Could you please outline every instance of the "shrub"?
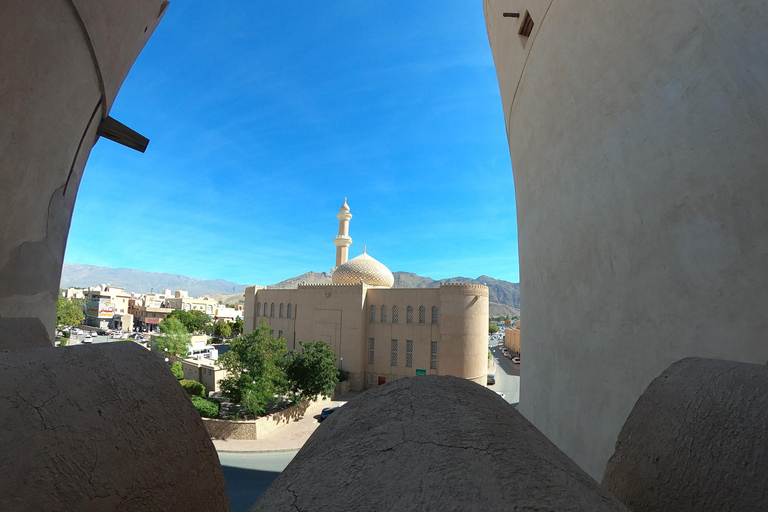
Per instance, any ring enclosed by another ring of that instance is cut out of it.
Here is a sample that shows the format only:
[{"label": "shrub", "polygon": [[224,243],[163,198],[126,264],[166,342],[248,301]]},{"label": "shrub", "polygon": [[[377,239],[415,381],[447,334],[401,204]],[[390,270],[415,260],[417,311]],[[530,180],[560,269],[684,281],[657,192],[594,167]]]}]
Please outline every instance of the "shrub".
[{"label": "shrub", "polygon": [[218,418],[220,405],[219,402],[198,396],[192,395],[191,400],[201,417],[210,418]]},{"label": "shrub", "polygon": [[176,361],[172,363],[171,367],[171,371],[176,378],[178,379],[176,380],[182,380],[184,376],[183,372],[183,368],[181,362],[177,361]]},{"label": "shrub", "polygon": [[66,346],[68,342],[68,337],[62,337],[60,340],[60,346]]},{"label": "shrub", "polygon": [[181,385],[189,395],[196,395],[202,397],[206,396],[205,388],[203,384],[193,380],[180,380]]}]

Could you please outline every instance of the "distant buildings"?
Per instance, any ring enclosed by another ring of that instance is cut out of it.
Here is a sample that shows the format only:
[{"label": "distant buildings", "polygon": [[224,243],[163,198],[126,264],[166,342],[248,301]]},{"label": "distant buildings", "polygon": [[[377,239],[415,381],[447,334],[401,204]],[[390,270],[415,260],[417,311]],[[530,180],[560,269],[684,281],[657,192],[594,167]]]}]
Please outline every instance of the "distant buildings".
[{"label": "distant buildings", "polygon": [[336,265],[332,273],[333,284],[301,285],[296,289],[265,289],[250,285],[245,292],[245,332],[251,332],[263,321],[270,326],[273,335],[285,338],[289,349],[300,349],[299,341],[321,340],[328,343],[338,358],[338,367],[349,372],[351,389],[358,390],[377,386],[396,379],[427,374],[450,375],[466,378],[485,385],[487,374],[488,287],[482,285],[466,284],[443,284],[437,289],[391,289],[395,279],[389,269],[364,251],[357,257],[347,261],[348,247],[353,243],[348,231],[351,216],[346,199],[339,213],[339,234],[334,240],[337,247]]}]

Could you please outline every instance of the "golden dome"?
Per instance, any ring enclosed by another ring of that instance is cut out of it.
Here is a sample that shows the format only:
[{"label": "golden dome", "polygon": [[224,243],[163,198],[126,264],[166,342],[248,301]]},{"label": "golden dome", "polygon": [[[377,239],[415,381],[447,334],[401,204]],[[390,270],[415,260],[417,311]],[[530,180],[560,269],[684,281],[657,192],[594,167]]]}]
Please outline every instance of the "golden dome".
[{"label": "golden dome", "polygon": [[384,265],[364,252],[364,253],[350,260],[336,268],[332,275],[332,280],[333,284],[357,284],[362,279],[365,284],[371,286],[378,286],[390,288],[394,285],[394,277],[390,270]]}]

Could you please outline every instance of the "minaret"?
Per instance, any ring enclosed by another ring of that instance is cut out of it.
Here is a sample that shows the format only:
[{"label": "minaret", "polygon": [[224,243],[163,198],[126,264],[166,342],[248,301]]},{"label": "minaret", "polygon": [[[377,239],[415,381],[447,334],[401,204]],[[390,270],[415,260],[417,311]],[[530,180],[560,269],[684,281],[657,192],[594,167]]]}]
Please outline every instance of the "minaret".
[{"label": "minaret", "polygon": [[349,206],[347,204],[347,197],[336,216],[339,220],[339,233],[334,239],[334,243],[336,246],[336,264],[331,271],[331,275],[335,270],[335,269],[344,263],[348,261],[348,248],[352,243],[352,239],[349,235],[349,222],[352,217]]}]

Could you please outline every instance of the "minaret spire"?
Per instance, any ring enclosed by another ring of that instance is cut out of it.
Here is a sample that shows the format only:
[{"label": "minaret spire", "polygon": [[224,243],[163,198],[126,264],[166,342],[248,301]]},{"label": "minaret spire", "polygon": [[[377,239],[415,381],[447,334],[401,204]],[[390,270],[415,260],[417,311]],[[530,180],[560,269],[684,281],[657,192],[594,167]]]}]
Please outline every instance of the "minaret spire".
[{"label": "minaret spire", "polygon": [[331,271],[331,275],[335,270],[335,269],[344,263],[348,260],[348,248],[352,243],[352,239],[349,235],[349,222],[352,217],[346,196],[338,214],[336,215],[339,220],[339,230],[338,234],[334,239],[334,243],[336,246],[336,264]]}]

